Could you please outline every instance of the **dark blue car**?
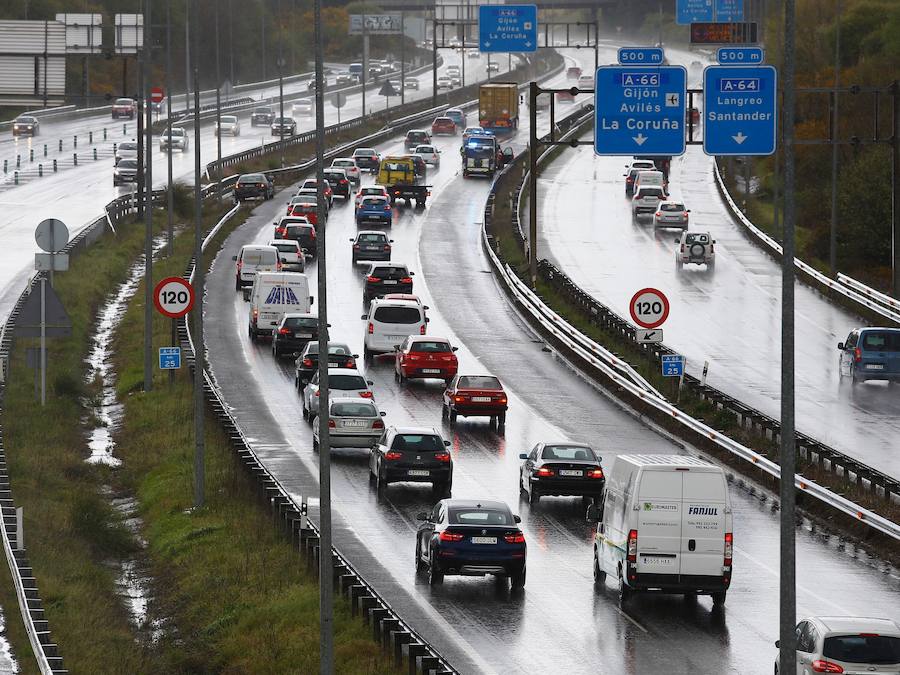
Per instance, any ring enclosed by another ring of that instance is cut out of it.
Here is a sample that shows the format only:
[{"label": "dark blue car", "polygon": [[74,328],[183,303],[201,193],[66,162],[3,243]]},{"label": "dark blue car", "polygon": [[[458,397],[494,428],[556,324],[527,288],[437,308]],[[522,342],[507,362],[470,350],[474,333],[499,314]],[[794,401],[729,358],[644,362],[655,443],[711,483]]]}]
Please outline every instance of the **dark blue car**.
[{"label": "dark blue car", "polygon": [[386,225],[387,226],[391,225],[393,212],[390,200],[386,197],[374,195],[376,196],[364,196],[356,210],[356,221],[357,225],[361,225],[374,223]]},{"label": "dark blue car", "polygon": [[416,572],[427,572],[430,585],[439,584],[445,575],[483,576],[491,575],[509,578],[513,589],[524,588],[526,573],[526,545],[524,535],[518,525],[522,521],[504,502],[454,499],[445,499],[438,502],[429,513],[420,513],[417,517],[421,522],[417,533],[416,552]]},{"label": "dark blue car", "polygon": [[845,342],[838,343],[838,348],[841,352],[839,366],[841,376],[849,376],[853,384],[870,380],[884,380],[895,383],[900,382],[900,329],[894,328],[871,327],[852,330]]}]

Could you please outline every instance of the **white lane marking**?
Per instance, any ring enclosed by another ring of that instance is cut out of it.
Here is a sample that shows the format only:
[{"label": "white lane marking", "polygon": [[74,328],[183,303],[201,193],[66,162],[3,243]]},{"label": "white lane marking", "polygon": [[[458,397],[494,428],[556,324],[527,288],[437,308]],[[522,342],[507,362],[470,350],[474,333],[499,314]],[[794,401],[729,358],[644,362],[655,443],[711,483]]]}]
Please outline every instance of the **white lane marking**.
[{"label": "white lane marking", "polygon": [[644,632],[644,633],[649,634],[649,631],[643,626],[628,614],[622,610],[617,606],[613,605],[615,611],[635,626]]}]

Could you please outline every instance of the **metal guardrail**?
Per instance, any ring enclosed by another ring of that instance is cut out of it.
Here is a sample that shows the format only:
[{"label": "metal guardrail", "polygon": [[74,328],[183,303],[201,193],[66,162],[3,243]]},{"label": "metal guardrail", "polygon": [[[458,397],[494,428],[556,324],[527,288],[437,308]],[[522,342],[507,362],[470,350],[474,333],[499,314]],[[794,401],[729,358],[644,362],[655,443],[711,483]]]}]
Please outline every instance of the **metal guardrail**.
[{"label": "metal guardrail", "polygon": [[[853,288],[823,274],[798,258],[794,258],[794,263],[801,276],[821,289],[833,292],[856,304],[874,314],[900,325],[900,313],[891,310],[874,300],[869,299],[869,292],[858,292]],[[783,254],[783,250],[781,244],[761,230],[748,219],[734,201],[725,184],[717,162],[713,162],[715,178],[719,191],[733,215],[742,226],[775,257],[780,260]]]},{"label": "metal guardrail", "polygon": [[837,273],[837,280],[844,285],[895,312],[900,314],[900,300],[899,300],[874,289],[851,277],[842,273]]}]

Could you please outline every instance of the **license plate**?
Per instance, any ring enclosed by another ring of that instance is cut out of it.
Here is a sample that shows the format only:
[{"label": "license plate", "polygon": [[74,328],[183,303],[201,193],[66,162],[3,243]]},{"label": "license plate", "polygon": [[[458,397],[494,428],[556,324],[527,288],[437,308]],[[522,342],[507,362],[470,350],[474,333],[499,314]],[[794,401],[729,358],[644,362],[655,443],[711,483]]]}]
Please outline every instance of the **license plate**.
[{"label": "license plate", "polygon": [[579,470],[560,470],[558,475],[562,476],[579,477],[583,476],[583,471]]},{"label": "license plate", "polygon": [[674,556],[671,557],[648,555],[641,554],[641,561],[646,564],[665,566],[673,565],[676,560]]},{"label": "license plate", "polygon": [[438,374],[441,372],[440,369],[422,369],[423,374]]},{"label": "license plate", "polygon": [[368,424],[365,420],[342,420],[342,426],[345,427],[359,428],[366,427]]},{"label": "license plate", "polygon": [[306,333],[295,333],[295,337],[298,338],[305,338],[310,339],[312,338],[312,334]]},{"label": "license plate", "polygon": [[386,285],[396,285],[398,282],[395,280],[385,280],[382,282]]},{"label": "license plate", "polygon": [[489,402],[492,400],[491,397],[476,396],[471,399],[474,402]]},{"label": "license plate", "polygon": [[411,469],[407,471],[409,476],[429,476],[431,471],[427,470],[415,469]]},{"label": "license plate", "polygon": [[884,368],[883,364],[867,364],[865,369],[878,370],[883,370]]},{"label": "license plate", "polygon": [[474,544],[497,544],[497,537],[471,537],[471,542]]}]

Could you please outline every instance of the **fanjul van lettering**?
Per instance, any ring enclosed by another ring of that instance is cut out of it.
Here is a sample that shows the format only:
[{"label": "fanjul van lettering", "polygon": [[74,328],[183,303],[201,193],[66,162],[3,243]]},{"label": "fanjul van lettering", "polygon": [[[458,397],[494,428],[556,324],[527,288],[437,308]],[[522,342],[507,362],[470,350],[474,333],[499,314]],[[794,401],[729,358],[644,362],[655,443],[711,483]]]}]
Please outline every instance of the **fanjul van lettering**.
[{"label": "fanjul van lettering", "polygon": [[718,515],[718,507],[712,506],[700,506],[690,505],[688,509],[688,515],[706,515],[713,516]]}]

